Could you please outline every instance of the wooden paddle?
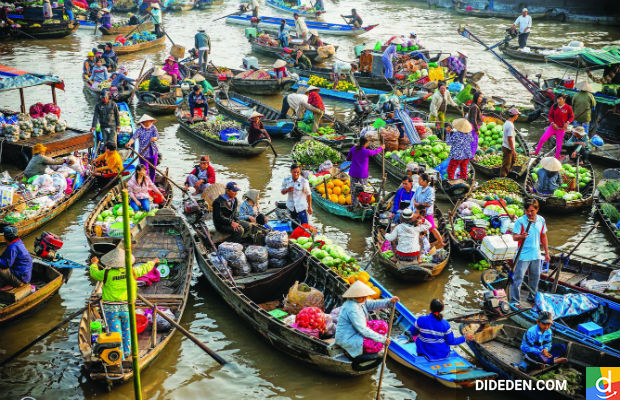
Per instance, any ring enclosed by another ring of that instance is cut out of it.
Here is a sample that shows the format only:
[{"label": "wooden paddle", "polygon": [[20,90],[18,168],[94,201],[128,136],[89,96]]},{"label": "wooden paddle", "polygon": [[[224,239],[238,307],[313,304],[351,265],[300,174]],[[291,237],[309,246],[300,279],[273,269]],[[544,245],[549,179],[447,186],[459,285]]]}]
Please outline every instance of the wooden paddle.
[{"label": "wooden paddle", "polygon": [[138,86],[137,83],[140,79],[142,76],[143,71],[145,67],[146,63],[147,60],[145,59],[137,79],[133,86],[133,89],[127,102],[129,104],[131,104],[133,98]]},{"label": "wooden paddle", "polygon": [[[552,288],[552,293],[556,293],[557,288],[562,268],[562,257],[561,257],[557,264],[557,267],[551,275],[555,274],[555,276]],[[598,220],[590,229],[580,240],[566,256],[567,260],[572,254],[578,248],[591,233],[593,231],[599,226]]]},{"label": "wooden paddle", "polygon": [[[383,375],[386,363],[386,360],[388,352],[388,346],[384,346],[384,351],[382,363],[380,373],[377,391],[376,400],[379,400],[380,396]],[[395,303],[392,303],[388,328],[387,335],[386,337],[389,338],[391,337],[391,333],[395,312]]]},{"label": "wooden paddle", "polygon": [[[616,265],[608,263],[604,261],[600,261],[586,256],[580,255],[579,256],[578,254],[573,256],[576,257],[586,260],[613,268],[617,269],[620,268],[620,265]],[[562,253],[564,253],[564,250],[551,246],[549,246],[549,248],[555,251]]]},{"label": "wooden paddle", "polygon": [[[171,183],[186,194],[188,194],[188,190],[183,187],[182,187],[168,177],[168,175],[160,170],[156,167],[148,160],[139,153],[134,150],[133,148],[129,148],[130,151],[135,154],[157,172],[163,176]],[[150,143],[145,149],[146,150],[149,146],[150,148]]]}]

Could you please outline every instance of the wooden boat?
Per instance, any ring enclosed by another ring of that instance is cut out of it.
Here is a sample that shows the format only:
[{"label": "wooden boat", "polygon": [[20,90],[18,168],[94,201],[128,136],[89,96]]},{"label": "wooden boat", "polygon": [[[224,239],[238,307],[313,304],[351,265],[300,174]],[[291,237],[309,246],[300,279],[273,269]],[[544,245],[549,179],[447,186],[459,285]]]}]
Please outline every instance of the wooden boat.
[{"label": "wooden boat", "polygon": [[591,162],[609,167],[620,167],[620,144],[615,144],[607,143],[602,146],[593,148],[589,158]]},{"label": "wooden boat", "polygon": [[531,50],[528,52],[520,50],[518,46],[511,46],[506,44],[501,46],[500,45],[500,50],[506,55],[512,58],[521,60],[525,61],[538,62],[545,62],[545,52],[554,51],[560,51],[557,49],[548,48],[537,46],[526,46]]},{"label": "wooden boat", "polygon": [[[358,92],[350,91],[341,91],[325,88],[321,88],[320,91],[321,96],[325,98],[330,98],[342,101],[351,102],[356,102],[359,96]],[[367,88],[362,88],[367,98],[371,101],[376,101],[381,94],[386,94],[389,92],[385,91]],[[311,85],[308,82],[309,78],[304,77],[300,77],[298,81],[288,88],[293,91],[297,91],[300,87],[306,89]]]},{"label": "wooden boat", "polygon": [[195,4],[195,8],[198,9],[208,9],[216,5],[220,5],[224,3],[224,0],[198,0]]},{"label": "wooden boat", "polygon": [[248,144],[247,141],[235,140],[237,141],[224,141],[219,138],[210,137],[194,130],[187,119],[188,111],[180,106],[175,113],[177,119],[182,129],[189,133],[194,137],[200,140],[210,146],[218,150],[231,155],[243,157],[252,157],[262,154],[269,146],[269,142],[262,140],[257,142],[252,145]]},{"label": "wooden boat", "polygon": [[590,163],[584,163],[583,167],[590,171],[591,179],[584,188],[578,189],[584,198],[570,201],[553,196],[544,196],[533,192],[533,188],[536,183],[532,177],[533,168],[539,164],[543,156],[538,156],[534,161],[529,164],[524,185],[525,189],[525,195],[529,198],[533,198],[538,200],[540,207],[546,211],[561,212],[575,212],[592,206],[594,197],[595,188],[596,188],[594,171]]},{"label": "wooden boat", "polygon": [[147,50],[159,46],[164,45],[164,43],[166,38],[167,37],[163,36],[156,39],[147,42],[137,43],[132,45],[124,46],[115,46],[114,49],[115,53],[120,56],[136,52],[141,51]]},{"label": "wooden boat", "polygon": [[[10,37],[17,39],[56,39],[63,38],[72,34],[79,28],[79,22],[61,21],[57,23],[43,23],[43,21],[27,20],[20,19],[22,20],[16,20],[20,26],[19,28],[11,28],[10,33]],[[9,18],[13,18],[11,15]]]},{"label": "wooden boat", "polygon": [[297,245],[290,245],[289,265],[279,269],[269,269],[263,273],[252,273],[243,277],[233,277],[228,273],[219,269],[210,261],[209,254],[213,251],[204,237],[197,235],[196,240],[196,259],[201,270],[211,286],[228,305],[251,327],[276,349],[312,367],[331,374],[355,376],[372,373],[381,362],[380,357],[361,363],[354,363],[346,354],[344,350],[336,346],[331,346],[333,339],[322,340],[308,335],[287,325],[281,320],[268,313],[288,292],[289,288],[297,281],[302,282],[323,292],[327,313],[342,304],[341,296],[348,287],[338,274],[313,257],[309,257],[307,252]]},{"label": "wooden boat", "polygon": [[234,91],[241,94],[260,95],[271,95],[278,94],[285,90],[289,89],[296,81],[291,78],[286,78],[279,81],[273,77],[270,79],[252,79],[236,78],[237,74],[244,72],[244,70],[221,67],[216,68],[226,71],[226,74],[219,74],[213,66],[209,66],[207,72],[203,74],[207,81],[215,87],[221,84],[220,78],[222,75],[226,76],[226,81]]},{"label": "wooden boat", "polygon": [[[388,355],[391,359],[409,369],[425,376],[449,388],[460,389],[474,387],[477,380],[486,380],[495,378],[497,374],[492,372],[488,372],[477,367],[453,350],[446,358],[438,361],[430,361],[424,356],[418,356],[416,348],[416,344],[403,334],[413,328],[417,319],[410,310],[406,308],[402,302],[398,302],[395,306],[394,324],[392,328],[391,342],[388,348]],[[381,290],[381,298],[388,299],[394,296],[371,275],[370,282]]]},{"label": "wooden boat", "polygon": [[[476,340],[467,343],[483,367],[498,374],[500,379],[505,379],[523,382],[523,387],[530,385],[535,389],[539,379],[548,380],[544,376],[553,371],[565,371],[569,368],[574,370],[580,374],[578,384],[573,386],[572,390],[560,391],[561,390],[527,391],[522,392],[524,398],[533,398],[550,400],[567,399],[584,399],[585,388],[584,388],[586,368],[591,367],[617,366],[620,362],[619,358],[602,353],[582,345],[554,335],[552,344],[561,344],[566,346],[568,363],[554,366],[533,366],[533,370],[526,373],[514,366],[524,360],[520,346],[521,342],[526,329],[509,325],[491,325],[475,334]],[[559,375],[557,379],[563,379]],[[476,327],[471,330],[475,331]]]},{"label": "wooden boat", "polygon": [[[520,178],[526,173],[530,160],[529,156],[530,152],[529,146],[522,136],[519,132],[515,132],[516,145],[518,143],[517,154],[520,155],[528,155],[527,161],[522,163],[521,165],[513,165],[511,172],[515,177]],[[476,161],[478,154],[470,163],[473,165],[477,172],[483,175],[493,177],[499,177],[500,175],[501,166],[497,167],[491,167],[485,166]],[[503,154],[501,152],[492,152],[492,154]],[[478,153],[484,153],[484,150],[480,149]]]},{"label": "wooden boat", "polygon": [[[112,188],[97,204],[88,216],[84,226],[84,232],[92,252],[96,254],[104,254],[112,250],[123,240],[123,236],[98,236],[95,232],[95,228],[97,221],[97,217],[105,210],[119,203],[121,192],[121,188],[117,185]],[[168,179],[157,172],[155,178],[155,183],[164,195],[165,201],[159,206],[159,210],[170,207],[173,197],[172,185]],[[142,224],[138,224],[132,232],[132,236],[136,234],[136,230],[141,228]]]},{"label": "wooden boat", "polygon": [[351,127],[335,118],[335,116],[324,114],[318,127],[324,127],[328,126],[333,128],[335,132],[334,135],[340,135],[336,138],[328,138],[315,134],[309,134],[300,128],[299,123],[301,121],[296,121],[295,129],[291,132],[291,136],[299,139],[308,136],[323,143],[328,145],[333,148],[342,152],[347,153],[351,147],[357,142],[357,136]]},{"label": "wooden boat", "polygon": [[103,35],[125,35],[130,33],[135,30],[136,31],[141,31],[146,30],[150,31],[154,29],[154,25],[152,21],[147,21],[139,25],[122,25],[118,26],[106,27],[101,26],[99,29]]},{"label": "wooden boat", "polygon": [[55,295],[63,284],[69,279],[72,269],[66,269],[60,270],[55,268],[56,263],[48,261],[33,255],[33,266],[31,279],[30,283],[5,291],[0,291],[0,325],[4,324],[12,320],[23,316],[39,307]]},{"label": "wooden boat", "polygon": [[[103,89],[109,89],[109,87],[103,88],[93,88],[90,84],[88,80],[85,76],[82,76],[84,86],[84,90],[88,93],[95,99],[99,99]],[[132,93],[132,89],[126,88],[128,89],[122,89],[118,91],[118,96],[116,101],[124,101],[128,100]]]},{"label": "wooden boat", "polygon": [[[95,179],[92,175],[87,175],[78,188],[73,190],[71,194],[65,197],[53,207],[45,210],[31,218],[24,219],[20,221],[10,224],[18,228],[18,236],[23,237],[38,229],[58,216],[80,199],[90,188]],[[4,234],[0,233],[0,245],[6,243],[4,236]],[[5,207],[0,217],[5,217],[8,211]],[[15,181],[20,181],[22,176],[21,174],[15,177]],[[7,224],[4,220],[2,224]]]},{"label": "wooden boat", "polygon": [[[173,114],[178,106],[177,99],[183,99],[183,94],[181,88],[171,88],[170,92],[166,93],[161,93],[145,90],[140,90],[140,85],[144,82],[149,80],[156,67],[152,67],[137,79],[135,84],[138,88],[136,95],[139,101],[138,105],[150,113],[159,114]],[[179,63],[179,70],[182,79],[189,78],[191,75],[191,70],[185,65]]]},{"label": "wooden boat", "polygon": [[173,0],[167,8],[171,11],[187,11],[192,9],[195,7],[196,1],[194,0]]},{"label": "wooden boat", "polygon": [[[602,207],[607,202],[598,189],[595,192],[593,201],[596,214],[602,222],[609,236],[618,249],[620,246],[620,230],[616,227],[616,223],[610,220],[610,218],[604,213]],[[620,202],[609,203],[616,207],[616,208],[620,207]],[[603,185],[608,181],[604,178],[599,184],[599,186]]]},{"label": "wooden boat", "polygon": [[[158,258],[166,259],[170,272],[169,277],[149,286],[139,286],[137,292],[160,309],[169,309],[174,315],[174,320],[180,324],[188,299],[192,275],[194,248],[191,231],[182,218],[175,215],[173,211],[166,209],[152,217],[147,217],[139,223],[143,226],[134,238],[136,242],[132,244],[132,253],[136,259],[136,265]],[[84,361],[84,365],[90,379],[96,381],[105,381],[108,385],[124,383],[132,379],[133,374],[131,358],[125,359],[117,365],[107,365],[92,351],[90,326],[93,321],[102,320],[102,310],[98,301],[101,291],[101,284],[99,282],[92,295],[87,309],[82,316],[78,333],[78,345]],[[156,324],[150,324],[138,337],[138,341],[141,371],[149,367],[170,341],[176,330],[173,326],[169,331],[158,331]],[[136,309],[146,310],[150,308],[140,300],[136,300]],[[118,245],[123,250],[123,243]]]},{"label": "wooden boat", "polygon": [[[358,28],[345,24],[325,23],[313,21],[306,21],[306,24],[309,30],[315,29],[321,34],[343,36],[355,36],[363,34],[375,28],[378,24]],[[257,27],[277,30],[280,25],[281,20],[285,18],[261,16]],[[252,24],[251,20],[252,16],[249,14],[244,15],[231,15],[226,18],[227,23],[240,25],[251,26]],[[295,25],[295,21],[292,19],[285,19],[288,26],[294,29]]]},{"label": "wooden boat", "polygon": [[298,8],[289,7],[290,4],[285,3],[281,0],[266,0],[265,4],[269,7],[273,8],[283,13],[290,14],[294,14],[296,13],[305,18],[314,19],[318,18],[326,12],[323,10],[318,10],[311,11],[305,10]]},{"label": "wooden boat", "polygon": [[274,108],[267,105],[255,99],[232,92],[225,93],[220,92],[220,96],[216,99],[215,104],[219,112],[241,123],[245,126],[249,126],[248,118],[252,111],[257,111],[265,116],[262,121],[268,133],[273,137],[281,137],[291,132],[295,126],[295,121],[289,118],[283,119],[279,119],[280,112]]},{"label": "wooden boat", "polygon": [[[500,11],[489,10],[473,9],[467,9],[456,7],[454,9],[457,14],[474,17],[485,18],[497,18],[508,19],[513,20],[517,18],[519,14],[514,12]],[[528,15],[533,19],[545,19],[551,16],[553,10],[549,10],[545,12],[529,12]]]},{"label": "wooden boat", "polygon": [[[282,53],[286,53],[285,48],[277,46],[270,46],[266,44],[258,42],[255,37],[251,35],[248,39],[250,43],[253,52],[275,58],[280,58]],[[321,63],[334,57],[333,54],[328,53],[320,54],[316,48],[307,49],[303,48],[303,52],[313,63]],[[295,51],[299,46],[294,43],[289,43],[290,49]],[[337,50],[338,46],[334,44],[334,49]],[[329,43],[324,42],[324,45],[329,45]]]},{"label": "wooden boat", "polygon": [[[620,359],[620,324],[620,304],[591,293],[585,293],[579,290],[558,284],[555,294],[560,295],[582,295],[597,305],[595,309],[575,315],[556,315],[552,329],[555,336],[587,346],[594,349],[598,352],[604,353]],[[527,300],[528,294],[524,289],[520,295],[520,309],[528,310],[511,316],[511,321],[524,328],[528,328],[536,323],[538,306],[534,303]],[[507,273],[495,274],[496,270],[489,270],[481,275],[482,284],[489,290],[504,289],[509,296],[510,287]],[[603,328],[603,335],[589,336],[578,330],[578,325],[591,322]],[[550,280],[540,280],[538,290],[538,297],[542,293],[550,293],[554,282]],[[515,312],[519,310],[514,304],[509,303],[510,312]]]},{"label": "wooden boat", "polygon": [[373,225],[372,229],[373,243],[376,251],[378,251],[377,258],[380,265],[401,280],[412,282],[420,282],[433,279],[441,273],[448,263],[450,258],[450,250],[451,246],[446,225],[446,221],[443,214],[437,206],[434,207],[434,217],[437,228],[444,238],[444,240],[447,244],[444,249],[447,253],[443,259],[439,262],[403,265],[399,265],[395,257],[387,258],[381,254],[381,249],[385,240],[385,230],[391,224],[386,225],[382,223],[382,214],[387,214],[388,218],[391,213],[393,201],[396,192],[392,192],[379,202],[373,216]]},{"label": "wooden boat", "polygon": [[[354,75],[355,79],[361,87],[366,88],[383,91],[389,91],[393,90],[392,87],[383,75],[372,75],[368,76],[364,75],[359,72],[355,72]],[[299,68],[292,66],[288,66],[287,69],[291,72],[303,77],[318,76],[318,77],[331,80],[332,68],[323,68],[314,66],[310,69]],[[303,52],[306,56],[306,51]],[[323,88],[320,92],[323,93]]]},{"label": "wooden boat", "polygon": [[358,208],[353,211],[349,210],[347,205],[342,205],[333,202],[325,198],[314,188],[311,189],[312,195],[312,203],[315,205],[331,214],[363,222],[371,219],[374,212],[374,208]]}]

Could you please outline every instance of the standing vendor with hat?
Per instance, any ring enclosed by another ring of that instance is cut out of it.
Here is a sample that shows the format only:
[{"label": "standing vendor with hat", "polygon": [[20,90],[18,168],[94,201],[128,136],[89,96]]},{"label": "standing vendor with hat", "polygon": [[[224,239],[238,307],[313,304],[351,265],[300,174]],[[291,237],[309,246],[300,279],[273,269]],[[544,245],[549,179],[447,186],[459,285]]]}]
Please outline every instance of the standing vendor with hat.
[{"label": "standing vendor with hat", "polygon": [[275,75],[275,78],[278,79],[279,83],[281,83],[283,79],[288,77],[288,72],[286,66],[287,66],[287,62],[285,60],[279,59],[274,62],[273,66],[273,70]]},{"label": "standing vendor with hat", "polygon": [[386,49],[382,55],[382,60],[384,68],[384,75],[386,79],[392,79],[394,74],[393,63],[393,58],[397,51],[397,45],[401,45],[404,43],[400,37],[396,37]]},{"label": "standing vendor with hat", "polygon": [[576,88],[579,92],[572,97],[572,104],[574,117],[573,126],[579,126],[583,127],[586,134],[588,134],[592,117],[592,111],[595,110],[597,103],[592,93],[592,89],[586,77],[585,79],[577,83]]},{"label": "standing vendor with hat", "polygon": [[152,73],[149,81],[149,85],[148,90],[152,92],[161,93],[168,93],[170,90],[170,86],[162,84],[160,77],[166,75],[162,68],[156,67]]},{"label": "standing vendor with hat", "polygon": [[532,24],[532,19],[530,15],[528,15],[528,9],[523,7],[522,13],[514,22],[511,27],[511,29],[516,29],[518,26],[518,36],[519,48],[522,49],[527,46],[527,40],[529,36],[531,30]]},{"label": "standing vendor with hat", "polygon": [[8,245],[0,257],[0,288],[7,286],[18,287],[31,282],[31,278],[33,265],[33,261],[31,256],[24,244],[18,235],[18,229],[12,225],[8,225],[3,228],[4,241]]},{"label": "standing vendor with hat", "polygon": [[472,149],[472,144],[474,140],[472,132],[472,126],[470,122],[463,118],[459,118],[452,123],[453,129],[451,133],[449,133],[446,139],[446,143],[451,146],[449,156],[449,163],[447,169],[447,176],[449,180],[455,179],[455,174],[458,167],[459,170],[459,179],[467,179],[468,175],[468,164],[470,159],[473,158]]},{"label": "standing vendor with hat", "polygon": [[[158,128],[154,125],[157,120],[147,114],[145,114],[138,120],[139,128],[135,130],[133,137],[127,142],[126,147],[131,148],[132,144],[137,140],[139,144],[139,152],[145,159],[140,158],[140,163],[145,166],[148,175],[152,182],[155,180],[155,169],[158,165],[159,151],[156,143],[159,139]],[[153,166],[152,168],[149,163]]]},{"label": "standing vendor with hat", "polygon": [[[125,266],[125,252],[121,247],[117,247],[102,257],[101,261],[103,268],[99,265],[99,260],[96,256],[92,258],[89,272],[92,278],[103,283],[101,287],[101,292],[103,308],[108,326],[109,332],[119,332],[122,337],[122,344],[123,358],[125,359],[129,357],[131,353],[131,339],[129,321],[129,310],[127,306],[128,295],[127,288],[127,272]],[[135,278],[145,275],[159,264],[159,258],[152,260],[141,265],[133,266],[133,271]],[[132,264],[135,263],[135,258],[132,254],[131,259]],[[137,293],[137,284],[133,291]]]},{"label": "standing vendor with hat", "polygon": [[51,165],[59,165],[63,164],[65,160],[62,158],[55,160],[50,157],[44,155],[47,149],[42,143],[38,143],[34,145],[32,150],[33,156],[28,163],[24,171],[24,176],[29,179],[34,176],[45,174],[46,168]]},{"label": "standing vendor with hat", "polygon": [[162,15],[159,3],[151,3],[151,10],[150,12],[151,18],[154,24],[155,29],[155,33],[158,37],[162,37],[163,33],[161,29],[162,19]]},{"label": "standing vendor with hat", "polygon": [[335,344],[343,348],[354,361],[361,362],[370,359],[376,358],[377,354],[364,354],[363,345],[364,339],[369,339],[384,344],[386,348],[390,343],[390,338],[382,335],[367,327],[369,312],[384,309],[399,301],[399,297],[393,297],[389,299],[373,300],[367,300],[368,297],[376,294],[373,290],[364,283],[360,281],[356,281],[344,292],[342,296],[345,301],[341,308],[336,328],[335,339]]},{"label": "standing vendor with hat", "polygon": [[210,164],[210,157],[204,154],[200,159],[199,164],[194,166],[194,168],[187,177],[185,183],[185,190],[187,191],[190,186],[195,188],[195,194],[200,194],[209,186],[215,183],[216,179],[214,168]]},{"label": "standing vendor with hat", "polygon": [[520,112],[517,108],[513,107],[508,110],[509,118],[504,122],[503,129],[502,154],[502,166],[500,170],[500,177],[506,177],[511,172],[517,156],[515,144],[515,130],[514,123],[520,114]]},{"label": "standing vendor with hat", "polygon": [[264,126],[262,119],[264,115],[254,110],[248,119],[250,124],[247,130],[248,134],[247,141],[251,145],[260,140],[264,140],[271,141],[270,136]]},{"label": "standing vendor with hat", "polygon": [[542,194],[552,194],[556,189],[560,188],[562,181],[559,173],[562,169],[562,165],[560,161],[553,157],[546,157],[541,160],[540,164],[541,168],[537,171],[538,181],[536,187],[536,191]]},{"label": "standing vendor with hat", "polygon": [[238,200],[236,197],[239,190],[240,190],[235,182],[228,182],[225,189],[225,193],[219,196],[214,200],[212,205],[213,209],[213,222],[215,227],[218,232],[231,235],[226,241],[229,241],[240,243],[243,238],[249,234],[250,226],[248,222],[239,219],[238,208]]},{"label": "standing vendor with hat", "polygon": [[205,74],[207,70],[208,56],[210,53],[211,48],[210,37],[206,33],[204,28],[199,28],[198,31],[194,37],[194,48],[198,51],[199,61],[198,59],[199,67],[199,71]]},{"label": "standing vendor with hat", "polygon": [[586,162],[589,161],[590,150],[589,143],[588,134],[583,126],[577,126],[572,129],[572,134],[570,138],[566,141],[565,145],[566,149],[572,160],[576,160],[578,155],[581,159],[580,164],[584,161]]}]

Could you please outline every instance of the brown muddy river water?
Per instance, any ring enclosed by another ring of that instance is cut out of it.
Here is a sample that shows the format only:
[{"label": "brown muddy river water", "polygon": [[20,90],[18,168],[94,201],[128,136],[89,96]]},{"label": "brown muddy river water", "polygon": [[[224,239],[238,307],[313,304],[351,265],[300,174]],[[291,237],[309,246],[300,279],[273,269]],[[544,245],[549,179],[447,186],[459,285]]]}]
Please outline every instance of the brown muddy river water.
[{"label": "brown muddy river water", "polygon": [[[356,378],[333,377],[311,370],[274,349],[248,328],[214,292],[196,267],[190,300],[182,321],[184,326],[226,359],[234,361],[236,368],[223,368],[178,332],[158,360],[142,374],[144,398],[170,399],[189,398],[232,399],[293,398],[316,399],[371,399],[375,396],[378,374]],[[409,1],[361,0],[357,1],[326,1],[325,21],[341,23],[340,16],[355,6],[367,23],[380,23],[373,31],[357,38],[329,37],[329,41],[340,46],[337,55],[344,60],[352,60],[354,45],[386,40],[392,35],[415,31],[427,48],[449,50],[464,49],[470,55],[469,68],[486,72],[480,84],[485,94],[499,95],[512,103],[528,105],[529,94],[490,53],[455,33],[459,24],[468,24],[471,31],[490,43],[500,40],[510,20],[463,18],[443,9],[433,10]],[[91,383],[81,371],[81,360],[77,345],[78,318],[56,332],[0,371],[0,392],[5,400],[30,396],[39,399],[67,399],[82,398],[127,399],[133,397],[132,384],[126,384],[107,394],[103,386]],[[181,130],[173,116],[159,118],[157,125],[160,132],[159,146],[164,158],[162,165],[170,168],[170,176],[180,183],[201,154],[209,154],[219,182],[236,181],[243,190],[253,188],[262,191],[262,209],[271,209],[275,201],[284,199],[278,190],[291,162],[289,155],[294,143],[291,139],[274,140],[277,160],[270,151],[249,160],[236,159],[213,151]],[[70,125],[87,129],[90,125],[94,103],[82,89],[81,63],[90,49],[104,40],[90,30],[80,30],[75,34],[61,40],[0,42],[0,63],[33,72],[56,74],[65,80],[66,92],[59,92],[59,104]],[[376,265],[371,272],[417,314],[426,312],[430,299],[442,298],[447,306],[446,315],[474,311],[482,290],[479,271],[468,271],[466,265],[470,260],[455,258],[435,281],[416,285],[399,283]],[[250,46],[243,36],[243,28],[212,19],[235,11],[239,3],[231,1],[210,10],[163,14],[165,27],[175,42],[191,49],[196,28],[204,27],[211,36],[213,47],[211,58],[218,64],[238,67],[244,55],[250,54]],[[86,271],[75,270],[70,280],[52,300],[34,314],[0,329],[0,359],[5,358],[83,306],[93,287]],[[455,392],[388,361],[382,392],[385,399],[434,399],[495,398],[498,393]],[[620,32],[617,28],[535,21],[529,45],[560,46],[579,39],[593,49],[620,42]],[[60,235],[65,243],[62,253],[66,258],[85,263],[90,257],[82,225],[95,203],[87,196],[44,228]],[[365,262],[371,254],[370,225],[336,218],[317,208],[310,222]],[[574,215],[546,215],[551,246],[567,246],[576,242],[595,222],[590,210]],[[616,258],[618,252],[602,230],[596,230],[577,252],[602,260]],[[136,77],[142,64],[161,63],[169,52],[161,50],[123,56],[121,62],[129,68],[131,77]],[[562,76],[563,71],[551,65],[510,61],[528,75]],[[52,100],[47,87],[25,90],[27,104]],[[527,132],[527,140],[535,143],[545,126],[543,122],[518,127]],[[19,99],[16,92],[0,94],[0,106],[18,109]],[[327,107],[342,116],[350,111],[349,105],[327,100]],[[371,163],[371,181],[380,183],[380,169]],[[263,6],[260,15],[279,15],[277,11]],[[281,96],[267,99],[275,108],[281,105]],[[445,212],[451,208],[450,203],[438,203]],[[36,232],[25,240],[31,246]],[[259,58],[262,64],[269,65],[269,59]],[[141,115],[143,110],[133,109],[135,115]],[[15,168],[2,166],[15,174]],[[388,182],[388,190],[396,187]]]}]

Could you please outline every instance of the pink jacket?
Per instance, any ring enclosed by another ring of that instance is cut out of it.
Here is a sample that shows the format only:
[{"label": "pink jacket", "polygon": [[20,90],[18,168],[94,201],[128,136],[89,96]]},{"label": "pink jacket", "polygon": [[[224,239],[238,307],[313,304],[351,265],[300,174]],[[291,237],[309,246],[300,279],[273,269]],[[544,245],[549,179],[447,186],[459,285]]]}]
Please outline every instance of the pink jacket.
[{"label": "pink jacket", "polygon": [[177,63],[174,63],[172,67],[167,63],[166,62],[162,69],[169,75],[172,76],[177,76],[180,80],[181,78],[178,65]]},{"label": "pink jacket", "polygon": [[142,185],[137,184],[136,175],[133,175],[130,179],[127,185],[127,188],[130,195],[133,194],[138,200],[149,198],[149,190],[158,191],[157,187],[156,187],[148,176],[144,176],[144,180]]}]

